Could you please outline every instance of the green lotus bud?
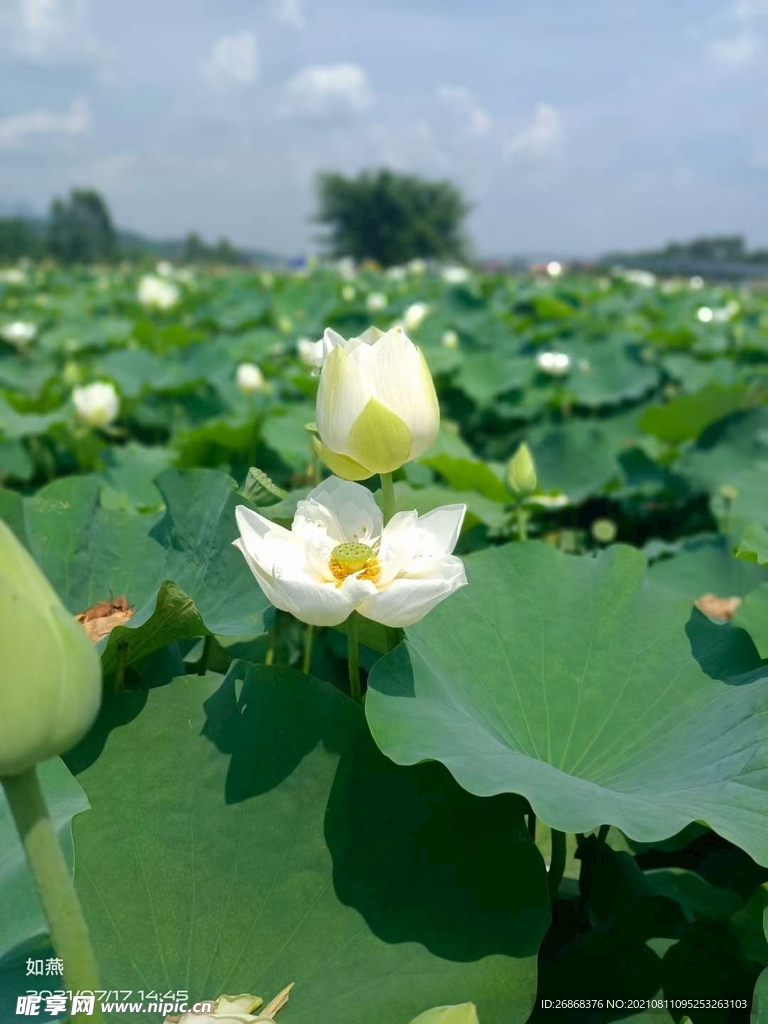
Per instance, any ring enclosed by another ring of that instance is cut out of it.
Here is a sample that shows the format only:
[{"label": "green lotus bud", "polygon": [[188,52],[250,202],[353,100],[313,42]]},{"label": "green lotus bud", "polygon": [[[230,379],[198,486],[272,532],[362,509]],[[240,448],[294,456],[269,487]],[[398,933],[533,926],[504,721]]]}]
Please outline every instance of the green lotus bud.
[{"label": "green lotus bud", "polygon": [[3,661],[0,677],[0,777],[18,775],[42,761],[65,752],[78,742],[93,723],[101,702],[101,667],[98,654],[83,630],[64,606],[39,568],[6,524],[0,521],[0,649]]},{"label": "green lotus bud", "polygon": [[537,486],[537,478],[535,465],[531,451],[526,443],[522,443],[519,447],[510,461],[507,468],[507,484],[514,493],[520,496],[528,495],[534,492]]},{"label": "green lotus bud", "polygon": [[616,523],[607,518],[598,518],[591,525],[591,532],[593,537],[598,543],[605,544],[609,544],[613,542],[618,534]]},{"label": "green lotus bud", "polygon": [[413,1020],[410,1024],[479,1024],[476,1007],[472,1002],[458,1005],[438,1007],[427,1011]]}]

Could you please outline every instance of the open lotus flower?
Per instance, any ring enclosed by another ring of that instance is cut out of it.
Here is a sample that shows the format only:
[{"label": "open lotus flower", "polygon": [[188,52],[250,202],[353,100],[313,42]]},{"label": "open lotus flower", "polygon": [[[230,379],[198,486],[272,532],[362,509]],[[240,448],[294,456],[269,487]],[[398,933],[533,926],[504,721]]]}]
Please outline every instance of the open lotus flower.
[{"label": "open lotus flower", "polygon": [[389,473],[422,454],[431,445],[439,429],[439,407],[433,381],[423,355],[401,328],[396,327],[385,333],[372,326],[361,336],[346,341],[334,331],[326,330],[322,343],[330,350],[322,369],[316,405],[316,419],[319,436],[314,442],[317,452],[335,474],[349,480],[365,479],[377,473]]},{"label": "open lotus flower", "polygon": [[116,419],[119,411],[120,403],[117,392],[112,383],[108,382],[95,382],[85,386],[73,388],[72,398],[78,418],[91,427],[98,428],[106,427]]},{"label": "open lotus flower", "polygon": [[419,517],[416,511],[400,511],[384,526],[381,512],[370,491],[359,484],[330,477],[299,502],[290,531],[242,505],[235,509],[240,538],[232,542],[243,554],[261,589],[276,608],[289,612],[302,622],[320,626],[333,626],[345,621],[353,611],[387,626],[404,627],[419,621],[437,604],[467,582],[462,560],[451,554],[458,539],[466,509],[464,505],[443,506]]},{"label": "open lotus flower", "polygon": [[35,338],[37,331],[36,325],[30,323],[21,321],[17,321],[8,324],[2,328],[2,336],[5,341],[19,348],[24,348]]},{"label": "open lotus flower", "polygon": [[178,302],[179,296],[178,288],[168,280],[152,275],[144,275],[140,280],[137,293],[138,302],[146,308],[152,308],[164,310],[170,309]]}]

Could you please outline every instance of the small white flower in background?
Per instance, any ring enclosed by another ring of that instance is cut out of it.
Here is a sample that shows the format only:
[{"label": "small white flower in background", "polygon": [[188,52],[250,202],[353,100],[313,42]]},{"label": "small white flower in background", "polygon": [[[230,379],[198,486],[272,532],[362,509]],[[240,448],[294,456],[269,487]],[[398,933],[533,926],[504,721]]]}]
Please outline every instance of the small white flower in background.
[{"label": "small white flower in background", "polygon": [[407,265],[407,270],[414,275],[419,275],[424,274],[427,268],[425,260],[421,258],[412,258]]},{"label": "small white flower in background", "polygon": [[18,348],[23,348],[30,344],[34,339],[38,330],[35,325],[28,322],[17,321],[8,324],[3,327],[1,333],[4,340]]},{"label": "small white flower in background", "polygon": [[386,276],[395,281],[400,281],[404,280],[407,274],[406,268],[402,266],[396,265],[388,268],[386,271]]},{"label": "small white flower in background", "polygon": [[351,285],[348,284],[343,287],[341,291],[341,295],[343,300],[347,302],[353,301],[356,295],[355,288]]},{"label": "small white flower in background", "polygon": [[10,268],[0,271],[0,283],[3,283],[11,285],[21,285],[25,284],[27,279],[25,271],[20,268]]},{"label": "small white flower in background", "polygon": [[102,428],[112,423],[117,417],[120,406],[119,396],[113,384],[109,382],[95,382],[88,385],[74,388],[72,398],[78,418],[90,427]]},{"label": "small white flower in background", "polygon": [[422,454],[433,442],[439,429],[440,413],[433,380],[423,355],[401,328],[395,327],[384,333],[372,326],[361,336],[347,340],[329,328],[325,331],[323,342],[328,353],[322,369],[316,404],[316,420],[319,438],[314,441],[315,449],[335,475],[354,480],[366,479],[376,473],[389,473]]},{"label": "small white flower in background", "polygon": [[169,278],[173,276],[174,272],[174,268],[171,262],[166,260],[162,260],[156,264],[156,272],[160,277]]},{"label": "small white flower in background", "polygon": [[656,275],[648,271],[640,269],[629,269],[620,272],[620,276],[630,283],[637,285],[641,287],[650,288],[654,287],[657,281]]},{"label": "small white flower in background", "polygon": [[387,296],[383,293],[379,292],[373,292],[368,295],[366,301],[366,307],[369,312],[378,312],[384,310],[388,304]]},{"label": "small white flower in background", "polygon": [[705,283],[704,278],[698,275],[695,275],[690,278],[689,283],[690,288],[694,290],[700,290],[704,287]]},{"label": "small white flower in background", "polygon": [[323,339],[314,342],[306,338],[300,338],[297,343],[297,351],[301,362],[315,370],[319,370],[321,368],[330,348],[326,349],[326,345]]},{"label": "small white flower in background", "polygon": [[341,257],[336,264],[336,268],[338,273],[341,278],[348,281],[353,279],[356,275],[356,265],[354,260],[350,257]]},{"label": "small white flower in background", "polygon": [[442,346],[450,350],[456,350],[459,346],[459,337],[456,331],[452,330],[448,330],[442,335],[441,342]]},{"label": "small white flower in background", "polygon": [[539,370],[551,376],[557,377],[566,375],[570,371],[571,359],[567,354],[561,352],[543,351],[536,354],[536,363]]},{"label": "small white flower in background", "polygon": [[448,284],[456,285],[464,283],[468,281],[471,275],[469,269],[465,267],[457,265],[453,265],[442,268],[441,275],[443,281]]},{"label": "small white flower in background", "polygon": [[563,271],[563,265],[558,261],[549,261],[546,266],[546,271],[550,277],[559,277]]},{"label": "small white flower in background", "polygon": [[369,490],[361,485],[331,476],[299,503],[289,531],[242,505],[235,509],[240,538],[233,543],[243,554],[261,589],[276,608],[289,612],[302,622],[320,626],[333,626],[345,621],[354,610],[374,621],[393,627],[411,626],[467,581],[462,561],[452,553],[459,536],[466,509],[464,505],[443,506],[419,517],[416,511],[399,512],[383,527],[382,513]]},{"label": "small white flower in background", "polygon": [[703,323],[710,323],[714,318],[714,312],[710,307],[702,306],[697,311],[697,319]]},{"label": "small white flower in background", "polygon": [[262,372],[256,364],[245,362],[238,365],[236,372],[236,383],[240,391],[246,394],[252,394],[264,390],[265,382]]},{"label": "small white flower in background", "polygon": [[144,275],[140,280],[137,293],[139,303],[145,308],[167,310],[175,306],[179,298],[178,288],[172,283],[154,275]]},{"label": "small white flower in background", "polygon": [[734,300],[729,300],[725,306],[713,310],[713,318],[715,322],[724,323],[729,321],[740,312],[740,303]]},{"label": "small white flower in background", "polygon": [[408,307],[405,312],[403,318],[403,324],[406,331],[413,331],[418,328],[428,313],[430,308],[424,303],[418,302]]}]

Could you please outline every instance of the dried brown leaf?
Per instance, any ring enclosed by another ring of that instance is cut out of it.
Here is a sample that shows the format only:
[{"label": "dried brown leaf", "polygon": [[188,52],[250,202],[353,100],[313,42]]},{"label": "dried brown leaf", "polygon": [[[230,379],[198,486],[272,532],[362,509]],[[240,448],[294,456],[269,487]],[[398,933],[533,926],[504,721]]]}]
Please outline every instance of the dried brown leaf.
[{"label": "dried brown leaf", "polygon": [[743,600],[738,596],[722,597],[709,593],[702,596],[693,603],[700,611],[711,619],[724,620],[731,620]]},{"label": "dried brown leaf", "polygon": [[77,622],[81,624],[91,641],[96,643],[111,632],[115,627],[123,624],[131,618],[135,611],[129,606],[126,596],[122,596],[99,602],[75,616]]}]

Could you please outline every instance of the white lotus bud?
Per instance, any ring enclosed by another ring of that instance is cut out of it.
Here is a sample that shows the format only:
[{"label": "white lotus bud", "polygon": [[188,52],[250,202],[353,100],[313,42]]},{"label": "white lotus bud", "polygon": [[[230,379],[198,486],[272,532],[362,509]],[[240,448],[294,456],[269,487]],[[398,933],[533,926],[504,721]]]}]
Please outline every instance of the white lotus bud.
[{"label": "white lotus bud", "polygon": [[265,381],[261,370],[256,364],[245,362],[238,365],[236,372],[236,383],[240,391],[246,394],[251,394],[263,391],[265,386]]},{"label": "white lotus bud", "polygon": [[110,382],[96,382],[80,387],[76,387],[71,394],[78,418],[90,427],[97,428],[103,428],[114,422],[118,415],[120,406],[120,400],[114,385]]}]

